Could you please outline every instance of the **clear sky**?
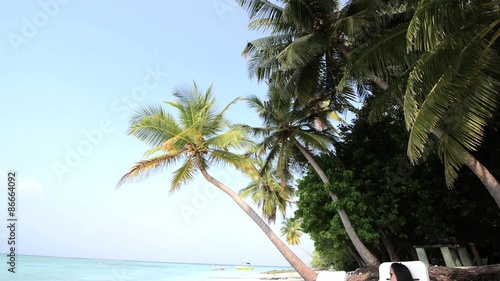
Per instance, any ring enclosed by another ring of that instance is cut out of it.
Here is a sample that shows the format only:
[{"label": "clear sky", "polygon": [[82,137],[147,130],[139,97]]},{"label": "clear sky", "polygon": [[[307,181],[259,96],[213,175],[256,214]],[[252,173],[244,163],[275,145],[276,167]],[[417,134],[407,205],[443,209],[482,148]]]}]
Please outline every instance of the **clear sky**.
[{"label": "clear sky", "polygon": [[[126,134],[130,116],[140,105],[155,104],[172,99],[172,90],[177,86],[195,81],[203,90],[213,84],[213,92],[222,105],[237,97],[253,94],[263,97],[267,88],[248,78],[245,60],[240,56],[246,42],[264,35],[246,30],[247,14],[231,0],[131,1],[40,0],[36,1],[0,1],[0,62],[0,111],[2,115],[2,136],[0,150],[0,218],[7,226],[7,171],[18,171],[17,222],[17,254],[220,264],[237,264],[245,261],[266,265],[287,265],[286,261],[259,228],[226,195],[212,187],[200,175],[196,181],[172,195],[168,194],[170,173],[159,175],[137,184],[127,184],[116,190],[117,182],[149,147]],[[249,182],[232,169],[211,169],[212,174],[237,192]],[[228,116],[235,123],[260,124],[253,111],[241,102],[233,107]],[[0,252],[7,252],[7,229],[3,225],[0,230]],[[311,258],[296,246],[290,248],[308,264]],[[305,236],[302,247],[311,252],[314,244]],[[279,220],[273,227],[278,234],[281,224]]]}]

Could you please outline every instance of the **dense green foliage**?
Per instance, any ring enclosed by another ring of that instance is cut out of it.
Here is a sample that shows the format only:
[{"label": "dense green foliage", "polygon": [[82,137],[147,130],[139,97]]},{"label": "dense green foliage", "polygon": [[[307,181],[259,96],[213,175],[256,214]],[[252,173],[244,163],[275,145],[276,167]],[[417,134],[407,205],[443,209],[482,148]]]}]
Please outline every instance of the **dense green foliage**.
[{"label": "dense green foliage", "polygon": [[[339,207],[344,208],[351,218],[360,237],[382,261],[415,259],[413,245],[436,244],[446,238],[454,237],[461,245],[473,242],[479,246],[481,255],[494,262],[500,261],[499,251],[500,247],[500,219],[498,215],[498,208],[491,196],[474,175],[467,169],[462,169],[454,190],[447,189],[443,173],[443,167],[439,159],[433,154],[426,155],[426,159],[414,166],[409,162],[406,152],[408,134],[405,128],[402,111],[393,107],[394,113],[385,115],[379,122],[372,124],[368,123],[369,106],[365,105],[351,126],[342,128],[344,141],[336,146],[337,157],[343,162],[334,161],[329,157],[321,157],[318,161],[322,167],[330,167],[326,171],[333,183],[326,188],[312,170],[299,182],[297,195],[300,199],[297,204],[296,216],[303,219],[302,227],[304,231],[310,234],[316,245],[317,250],[323,259],[330,260],[336,269],[351,269],[357,266],[355,254],[335,211]],[[499,117],[489,126],[483,147],[476,155],[481,161],[494,167],[495,161],[494,155],[499,155],[500,131]],[[328,197],[328,187],[341,197],[339,204],[334,204]],[[429,253],[430,262],[434,264],[442,264],[439,253]],[[496,174],[500,172],[497,165]]]},{"label": "dense green foliage", "polygon": [[312,259],[310,264],[312,268],[323,270],[327,270],[331,268],[333,268],[333,264],[327,259],[320,255],[319,252],[315,251],[314,251]]}]

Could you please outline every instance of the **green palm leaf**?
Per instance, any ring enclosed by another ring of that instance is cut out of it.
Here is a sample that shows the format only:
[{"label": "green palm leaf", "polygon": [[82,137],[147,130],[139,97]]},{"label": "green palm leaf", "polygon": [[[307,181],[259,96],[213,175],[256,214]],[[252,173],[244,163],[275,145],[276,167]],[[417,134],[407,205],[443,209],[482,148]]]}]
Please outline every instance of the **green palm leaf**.
[{"label": "green palm leaf", "polygon": [[193,180],[195,177],[198,170],[193,158],[188,158],[180,168],[173,172],[173,176],[171,181],[171,185],[170,192],[171,193],[178,190],[183,185]]},{"label": "green palm leaf", "polygon": [[170,154],[163,155],[140,161],[129,170],[119,181],[117,186],[119,186],[126,182],[135,181],[140,181],[151,176],[165,171],[168,166],[175,164],[178,159],[179,154],[170,155]]},{"label": "green palm leaf", "polygon": [[129,135],[132,135],[152,146],[158,146],[163,143],[171,137],[179,134],[181,130],[178,123],[176,121],[171,115],[165,113],[161,107],[157,106],[152,106],[148,107],[145,107],[137,111],[131,121],[131,125],[128,131]]}]

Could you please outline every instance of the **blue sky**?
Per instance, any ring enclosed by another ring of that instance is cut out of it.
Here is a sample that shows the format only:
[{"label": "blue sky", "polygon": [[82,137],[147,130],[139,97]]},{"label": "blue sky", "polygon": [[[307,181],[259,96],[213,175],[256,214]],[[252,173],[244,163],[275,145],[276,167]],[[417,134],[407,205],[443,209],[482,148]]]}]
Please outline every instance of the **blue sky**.
[{"label": "blue sky", "polygon": [[[18,171],[17,254],[163,261],[237,264],[246,261],[267,265],[288,265],[285,260],[263,233],[229,198],[200,178],[172,195],[168,194],[170,174],[158,175],[138,184],[127,184],[115,191],[116,182],[149,149],[146,145],[126,135],[130,116],[140,105],[157,104],[172,98],[171,92],[175,87],[195,81],[203,90],[213,84],[213,92],[222,105],[237,97],[253,94],[263,97],[267,88],[249,79],[244,58],[240,55],[247,41],[263,36],[246,30],[247,14],[231,0],[147,1],[107,1],[43,0],[15,2],[0,1],[1,26],[0,110],[2,114],[3,131],[0,151],[1,191],[6,193],[6,171]],[[214,168],[210,173],[237,192],[249,182],[235,171],[227,168]],[[229,112],[229,119],[236,123],[260,124],[254,113],[243,103],[238,103]],[[7,252],[6,228],[2,227],[0,233],[0,252]],[[0,217],[7,218],[6,194],[2,193],[0,203]],[[312,253],[313,243],[306,236],[301,246]],[[306,263],[311,258],[297,247],[291,247]],[[273,227],[278,234],[281,224],[279,220]]]}]

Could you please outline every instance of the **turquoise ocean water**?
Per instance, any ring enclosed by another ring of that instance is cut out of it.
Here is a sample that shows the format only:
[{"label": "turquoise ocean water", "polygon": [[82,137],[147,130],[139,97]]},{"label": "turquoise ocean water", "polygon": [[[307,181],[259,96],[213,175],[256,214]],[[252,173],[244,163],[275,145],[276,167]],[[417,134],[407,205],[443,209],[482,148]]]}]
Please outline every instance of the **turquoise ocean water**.
[{"label": "turquoise ocean water", "polygon": [[2,264],[0,274],[0,281],[7,281],[140,281],[224,281],[238,280],[241,281],[258,280],[258,277],[262,272],[279,269],[291,269],[287,267],[254,266],[255,270],[251,271],[246,271],[236,270],[234,265],[223,265],[226,270],[212,270],[212,264],[205,264],[168,263],[154,262],[126,261],[69,258],[50,257],[30,256],[16,256],[16,273],[12,273],[8,271],[9,266],[5,255],[2,255]]}]

